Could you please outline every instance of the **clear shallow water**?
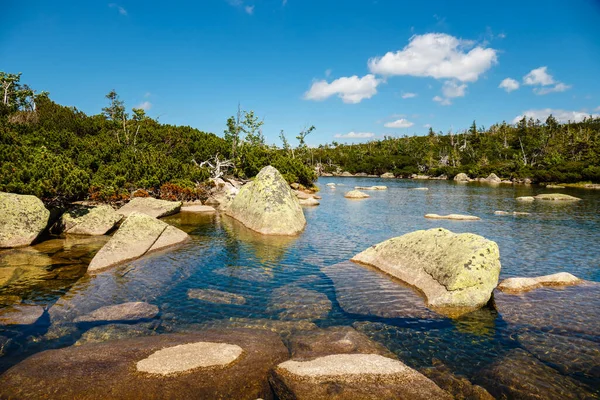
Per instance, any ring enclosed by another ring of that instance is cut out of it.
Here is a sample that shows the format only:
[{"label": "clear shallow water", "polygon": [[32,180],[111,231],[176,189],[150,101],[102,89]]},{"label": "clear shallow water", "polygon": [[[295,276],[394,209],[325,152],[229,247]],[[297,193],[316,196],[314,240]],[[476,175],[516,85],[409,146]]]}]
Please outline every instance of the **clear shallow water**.
[{"label": "clear shallow water", "polygon": [[[37,245],[38,257],[51,259],[37,262],[46,275],[26,275],[16,283],[0,288],[0,297],[19,296],[24,302],[42,305],[50,309],[34,327],[0,327],[0,338],[4,337],[4,356],[0,358],[0,372],[27,355],[49,348],[71,345],[94,325],[72,325],[73,318],[102,306],[130,301],[147,301],[160,307],[160,314],[150,327],[158,333],[191,330],[209,326],[268,324],[270,320],[314,322],[319,327],[350,325],[390,348],[407,364],[417,368],[430,366],[433,359],[441,360],[455,372],[476,380],[480,370],[500,360],[514,348],[525,347],[518,338],[524,330],[543,335],[551,329],[547,321],[525,324],[518,323],[492,308],[486,308],[456,320],[444,318],[425,309],[413,291],[375,271],[347,262],[353,255],[378,242],[416,230],[443,227],[455,232],[473,232],[497,242],[500,248],[502,268],[501,279],[513,276],[533,276],[566,271],[590,281],[600,282],[600,191],[570,189],[553,190],[583,198],[581,202],[562,204],[552,202],[518,203],[513,198],[552,191],[533,186],[465,184],[443,181],[412,181],[363,178],[320,178],[321,206],[304,209],[308,226],[300,237],[267,237],[256,234],[230,218],[217,215],[178,214],[164,219],[189,233],[193,240],[178,249],[150,256],[91,278],[86,276],[78,280],[95,251],[103,244],[102,238],[76,244]],[[212,289],[238,294],[245,298],[245,304],[216,304],[188,297],[189,289]],[[556,368],[596,393],[600,391],[600,377],[594,369],[575,372]],[[592,328],[599,318],[600,292],[594,289],[589,296],[589,307],[578,303],[583,326],[589,318]],[[361,200],[344,199],[343,194],[354,186],[387,185],[388,191],[368,191],[372,198]],[[474,222],[429,220],[422,216],[427,213],[459,213],[479,216],[483,220]],[[600,344],[599,330],[578,329],[572,332],[563,330],[560,334]],[[528,216],[495,216],[495,210],[531,212]],[[7,268],[15,253],[1,252],[0,269]],[[327,188],[328,181],[339,185],[336,189]],[[409,190],[416,187],[428,187],[429,191]]]}]

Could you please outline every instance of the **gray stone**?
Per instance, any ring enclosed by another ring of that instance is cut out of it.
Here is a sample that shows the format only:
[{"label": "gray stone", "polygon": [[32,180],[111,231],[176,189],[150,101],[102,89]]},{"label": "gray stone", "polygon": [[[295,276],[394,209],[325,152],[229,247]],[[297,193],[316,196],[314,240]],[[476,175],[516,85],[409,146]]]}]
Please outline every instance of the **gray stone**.
[{"label": "gray stone", "polygon": [[369,198],[370,196],[358,190],[352,190],[348,192],[347,192],[344,197],[352,199],[358,199]]},{"label": "gray stone", "polygon": [[332,307],[331,302],[326,295],[317,291],[301,288],[294,285],[287,285],[273,290],[267,311],[274,312],[281,310],[278,315],[280,319],[287,320],[305,319],[308,320],[322,319],[327,316]]},{"label": "gray stone", "polygon": [[40,306],[20,304],[21,305],[16,305],[10,306],[0,309],[0,325],[30,325],[35,324],[44,312],[44,308]]},{"label": "gray stone", "polygon": [[181,208],[181,212],[191,212],[208,213],[212,213],[216,212],[215,208],[208,205],[200,205],[196,204],[194,205],[186,205]]},{"label": "gray stone", "polygon": [[139,324],[112,324],[97,326],[90,329],[83,333],[78,341],[73,345],[78,346],[93,343],[100,343],[113,340],[119,340],[127,338],[156,335],[158,333],[155,330],[156,326],[148,323],[143,323]]},{"label": "gray stone", "polygon": [[44,206],[41,200],[34,196],[0,192],[0,212],[2,223],[0,226],[0,248],[9,248],[30,245],[45,229],[49,221],[50,213]]},{"label": "gray stone", "polygon": [[126,217],[127,217],[134,212],[145,214],[155,218],[158,218],[178,213],[181,209],[182,203],[177,201],[173,201],[161,200],[149,197],[136,197],[118,210],[118,213]]},{"label": "gray stone", "polygon": [[463,182],[468,182],[471,180],[468,176],[467,174],[463,173],[459,173],[454,177],[454,181]]},{"label": "gray stone", "polygon": [[110,231],[124,217],[117,213],[111,206],[105,205],[101,205],[93,208],[78,208],[65,213],[61,218],[61,223],[64,232],[69,234],[90,235],[103,235]]},{"label": "gray stone", "polygon": [[209,289],[189,289],[187,293],[189,298],[196,299],[212,303],[221,304],[231,304],[242,305],[246,303],[246,299],[242,296],[237,294],[225,292],[219,290]]},{"label": "gray stone", "polygon": [[566,201],[578,201],[582,199],[576,197],[564,194],[556,193],[552,193],[550,194],[540,194],[536,196],[535,195],[535,200],[548,201],[557,201],[561,202]]},{"label": "gray stone", "polygon": [[519,293],[539,288],[545,286],[564,286],[582,284],[584,281],[569,273],[565,272],[555,273],[555,274],[536,277],[518,277],[508,278],[504,280],[498,285],[498,289],[504,292],[511,293]]},{"label": "gray stone", "polygon": [[432,214],[427,214],[426,213],[425,218],[430,219],[439,219],[454,220],[471,221],[480,220],[480,218],[476,216],[467,215],[455,214],[444,215]]},{"label": "gray stone", "polygon": [[155,317],[159,311],[158,307],[144,302],[131,302],[102,307],[88,314],[75,318],[73,322],[88,322],[111,321],[134,321],[142,319],[150,319]]}]

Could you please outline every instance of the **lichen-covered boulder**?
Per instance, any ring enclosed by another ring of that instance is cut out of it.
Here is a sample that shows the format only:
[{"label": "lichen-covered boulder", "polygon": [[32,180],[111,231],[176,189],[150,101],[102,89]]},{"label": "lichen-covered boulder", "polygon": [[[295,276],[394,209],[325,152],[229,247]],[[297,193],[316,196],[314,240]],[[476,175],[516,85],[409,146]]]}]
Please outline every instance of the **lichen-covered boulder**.
[{"label": "lichen-covered boulder", "polygon": [[153,217],[158,218],[178,213],[182,207],[182,202],[174,201],[161,200],[149,197],[137,197],[132,199],[129,203],[120,208],[117,212],[125,217],[129,216],[131,213],[136,212],[145,214]]},{"label": "lichen-covered boulder", "polygon": [[379,177],[386,179],[394,178],[395,177],[393,173],[387,172],[383,174]]},{"label": "lichen-covered boulder", "polygon": [[459,173],[454,177],[454,181],[463,182],[469,182],[470,180],[470,179],[467,174],[463,173]]},{"label": "lichen-covered boulder", "polygon": [[110,231],[124,217],[118,213],[109,205],[102,205],[92,208],[80,208],[65,213],[61,218],[61,224],[65,233],[85,235],[103,235]]},{"label": "lichen-covered boulder", "polygon": [[279,171],[270,165],[262,169],[253,181],[242,187],[227,209],[225,213],[239,221],[247,227],[262,234],[271,235],[296,235],[304,229],[306,222],[300,203]]},{"label": "lichen-covered boulder", "polygon": [[417,231],[399,237],[393,238],[373,246],[353,257],[353,261],[375,267],[417,288],[425,295],[428,306],[441,313],[452,316],[457,316],[481,307],[488,303],[493,290],[497,286],[500,269],[499,250],[497,244],[481,236],[469,233],[456,234],[443,228]]},{"label": "lichen-covered boulder", "polygon": [[502,180],[496,174],[492,173],[486,178],[485,177],[485,181],[493,183],[501,183]]},{"label": "lichen-covered boulder", "polygon": [[556,193],[551,193],[549,194],[540,194],[536,196],[535,195],[535,200],[550,201],[578,201],[582,199],[576,197],[564,194]]},{"label": "lichen-covered boulder", "polygon": [[34,196],[0,192],[0,234],[0,248],[9,248],[30,245],[42,232],[46,227],[49,221],[50,213],[44,206],[41,200]]},{"label": "lichen-covered boulder", "polygon": [[320,357],[313,360],[305,361],[290,360],[280,364],[274,369],[270,379],[271,384],[278,398],[283,399],[311,400],[338,399],[445,399],[449,400],[453,398],[449,393],[444,391],[428,378],[399,361],[376,354],[338,354]]},{"label": "lichen-covered boulder", "polygon": [[111,238],[98,252],[92,260],[88,267],[88,272],[100,270],[120,263],[138,258],[149,252],[162,249],[185,241],[189,238],[186,233],[157,219],[142,213],[132,212],[122,224]]}]

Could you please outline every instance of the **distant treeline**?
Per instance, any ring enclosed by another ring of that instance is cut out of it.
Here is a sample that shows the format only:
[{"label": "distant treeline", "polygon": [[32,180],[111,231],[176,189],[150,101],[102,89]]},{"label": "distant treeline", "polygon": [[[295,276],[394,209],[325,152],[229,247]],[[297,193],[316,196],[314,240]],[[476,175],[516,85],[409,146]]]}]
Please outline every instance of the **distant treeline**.
[{"label": "distant treeline", "polygon": [[467,132],[439,134],[430,128],[428,135],[398,138],[389,137],[379,140],[361,144],[340,144],[322,145],[312,151],[311,158],[321,164],[322,172],[333,172],[338,169],[354,173],[361,172],[378,175],[387,172],[406,177],[412,174],[427,174],[433,176],[446,175],[450,178],[463,171],[472,177],[485,177],[492,172],[504,178],[529,178],[539,182],[576,182],[585,181],[600,182],[600,118],[590,118],[578,123],[560,123],[550,115],[544,122],[523,118],[514,126],[504,123],[485,128],[478,128],[475,121]]}]

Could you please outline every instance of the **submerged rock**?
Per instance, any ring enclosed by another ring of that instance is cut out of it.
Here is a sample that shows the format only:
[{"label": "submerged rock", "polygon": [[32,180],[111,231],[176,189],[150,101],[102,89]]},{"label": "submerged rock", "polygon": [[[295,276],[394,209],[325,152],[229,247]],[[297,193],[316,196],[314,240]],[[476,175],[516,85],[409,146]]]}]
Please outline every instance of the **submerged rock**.
[{"label": "submerged rock", "polygon": [[311,197],[307,199],[301,199],[299,200],[299,204],[303,206],[315,206],[320,205],[320,202],[313,197]]},{"label": "submerged rock", "polygon": [[369,198],[370,196],[357,190],[352,190],[348,192],[347,192],[344,197],[352,199],[356,199]]},{"label": "submerged rock", "polygon": [[438,360],[434,360],[432,367],[421,369],[420,372],[422,373],[434,382],[441,388],[453,395],[455,399],[462,400],[494,400],[494,397],[486,390],[482,387],[471,383],[467,378],[454,374],[448,367]]},{"label": "submerged rock", "polygon": [[159,250],[163,248],[184,242],[188,239],[188,235],[184,232],[148,215],[136,212],[132,212],[122,224],[118,230],[104,246],[97,253],[88,266],[88,271],[95,271],[110,267],[120,263],[138,258],[151,251]]},{"label": "submerged rock", "polygon": [[134,321],[142,319],[150,319],[155,317],[159,311],[158,307],[144,302],[130,302],[120,304],[102,307],[88,314],[75,318],[73,322],[90,322],[113,321]]},{"label": "submerged rock", "polygon": [[308,320],[322,319],[327,316],[332,307],[331,302],[326,295],[317,291],[305,289],[294,285],[287,285],[273,290],[267,311],[274,312],[281,310],[278,315],[280,319],[287,320],[305,319]]},{"label": "submerged rock", "polygon": [[227,209],[226,214],[236,219],[252,230],[268,235],[296,235],[304,229],[306,222],[302,209],[296,197],[280,173],[270,165],[262,169],[253,181],[242,187]]},{"label": "submerged rock", "polygon": [[98,326],[94,327],[83,333],[79,340],[73,346],[80,346],[85,344],[98,343],[135,337],[158,335],[155,330],[156,326],[149,323],[142,323],[140,324],[111,324]]},{"label": "submerged rock", "polygon": [[80,208],[64,213],[61,218],[61,224],[64,232],[69,234],[90,235],[103,235],[110,231],[124,217],[117,213],[111,206],[105,205],[101,205],[93,208]]},{"label": "submerged rock", "polygon": [[540,194],[536,196],[535,195],[535,200],[550,201],[578,201],[582,199],[576,197],[564,194],[557,193],[553,193],[551,194]]},{"label": "submerged rock", "polygon": [[150,197],[136,197],[118,210],[118,213],[126,217],[127,217],[134,212],[145,214],[155,218],[158,218],[178,213],[182,207],[182,202],[174,201],[161,200]]},{"label": "submerged rock", "polygon": [[462,220],[469,221],[480,220],[480,218],[475,216],[468,215],[454,214],[445,215],[431,214],[427,214],[423,217],[430,219],[437,219],[458,220]]},{"label": "submerged rock", "polygon": [[313,359],[313,358],[336,354],[378,354],[390,358],[396,358],[396,356],[381,344],[372,340],[364,334],[357,331],[353,328],[349,326],[328,327],[330,328],[299,332],[291,335],[288,341],[288,345],[292,358],[296,360]]},{"label": "submerged rock", "polygon": [[558,185],[546,185],[546,188],[549,189],[564,189],[565,187],[566,186]]},{"label": "submerged rock", "polygon": [[561,286],[574,285],[583,283],[583,281],[570,273],[564,272],[554,274],[536,277],[530,277],[524,278],[522,277],[508,278],[504,280],[498,285],[498,289],[510,293],[519,293],[539,288],[543,286]]},{"label": "submerged rock", "polygon": [[426,297],[428,306],[446,314],[456,316],[481,307],[488,303],[493,289],[497,286],[500,269],[499,250],[497,244],[478,235],[468,233],[456,234],[440,227],[424,231],[418,231],[388,240],[373,246],[352,258],[353,261],[373,266],[419,289]]},{"label": "submerged rock", "polygon": [[333,397],[341,399],[424,399],[452,399],[451,395],[444,391],[426,377],[397,360],[388,358],[375,354],[340,354],[326,356],[307,361],[290,360],[280,364],[274,369],[270,380],[277,396],[283,399],[309,399],[314,400],[329,399]]},{"label": "submerged rock", "polygon": [[41,200],[34,196],[0,192],[0,213],[2,221],[0,225],[0,248],[9,248],[29,245],[43,232],[47,225],[50,217],[50,213],[44,206]]},{"label": "submerged rock", "polygon": [[242,296],[237,294],[225,292],[219,290],[209,289],[189,289],[187,293],[188,298],[195,299],[217,304],[231,304],[242,305],[246,303],[246,299]]},{"label": "submerged rock", "polygon": [[230,398],[254,400],[258,398],[271,399],[272,394],[268,381],[268,373],[275,366],[288,358],[288,351],[277,335],[269,332],[246,330],[209,331],[183,335],[160,335],[63,348],[58,350],[50,350],[35,354],[8,370],[0,378],[3,396],[8,398],[97,399],[115,398],[122,399],[199,399],[221,399]]},{"label": "submerged rock", "polygon": [[322,268],[323,272],[333,281],[337,300],[341,308],[347,313],[365,315],[374,315],[379,317],[390,318],[438,319],[443,317],[428,309],[425,305],[423,297],[414,289],[398,282],[394,282],[386,275],[373,269],[364,267],[351,262],[344,262],[335,265]]},{"label": "submerged rock", "polygon": [[506,399],[542,400],[549,399],[584,399],[593,398],[591,393],[585,390],[580,383],[547,366],[522,349],[514,349],[499,360],[482,370],[478,375],[477,381],[489,391],[495,398]]},{"label": "submerged rock", "polygon": [[521,196],[516,198],[517,201],[526,202],[531,202],[535,201],[535,197],[531,196]]},{"label": "submerged rock", "polygon": [[[235,328],[239,328],[270,331],[279,334],[284,338],[288,338],[296,332],[309,331],[318,329],[317,325],[312,322],[306,320],[294,321],[286,321],[270,319],[240,318],[233,317],[228,319],[213,320],[199,325],[192,326],[190,332],[196,332],[200,330],[225,330]],[[188,330],[184,328],[184,332]]]},{"label": "submerged rock", "polygon": [[35,324],[44,312],[44,308],[40,306],[21,304],[19,305],[13,305],[0,309],[0,326],[5,325],[30,325]]},{"label": "submerged rock", "polygon": [[272,274],[269,274],[269,272],[259,268],[242,266],[234,266],[232,267],[226,267],[213,270],[213,272],[219,275],[225,276],[248,281],[257,282],[266,282],[272,279]]},{"label": "submerged rock", "polygon": [[500,211],[495,211],[494,213],[495,215],[499,215],[506,216],[504,215],[521,216],[530,215],[530,213],[526,212],[515,212],[517,211],[512,212]]},{"label": "submerged rock", "polygon": [[391,178],[395,178],[394,174],[389,172],[387,172],[385,173],[381,175],[380,174],[380,178],[388,179]]}]

